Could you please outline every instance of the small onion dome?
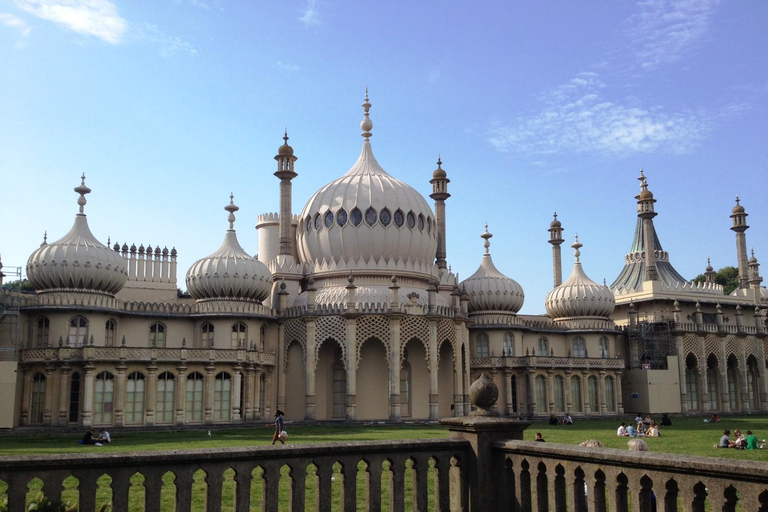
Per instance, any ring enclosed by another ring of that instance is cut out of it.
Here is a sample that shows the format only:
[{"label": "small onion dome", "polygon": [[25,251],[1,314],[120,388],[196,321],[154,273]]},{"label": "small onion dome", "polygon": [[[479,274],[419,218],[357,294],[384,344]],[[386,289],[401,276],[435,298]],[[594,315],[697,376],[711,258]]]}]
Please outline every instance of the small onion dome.
[{"label": "small onion dome", "polygon": [[45,243],[29,256],[26,269],[28,278],[38,293],[72,291],[109,294],[113,295],[122,289],[127,280],[125,261],[119,254],[97,240],[90,231],[84,209],[86,202],[85,195],[92,191],[85,185],[85,177],[83,173],[80,186],[74,189],[80,196],[78,200],[79,210],[72,228],[66,235],[59,240],[49,244]]},{"label": "small onion dome", "polygon": [[709,256],[707,260],[708,262],[708,263],[705,269],[706,272],[713,272],[714,270],[715,269],[711,266],[711,262]]},{"label": "small onion dome", "polygon": [[737,195],[736,200],[736,204],[733,208],[732,211],[733,214],[742,214],[745,212],[745,208],[741,205],[740,204],[740,199]]},{"label": "small onion dome", "polygon": [[439,155],[437,163],[438,167],[433,173],[433,179],[444,179],[447,177],[447,173],[441,168],[441,164],[442,164],[440,156]]},{"label": "small onion dome", "polygon": [[284,144],[278,148],[278,157],[289,157],[293,156],[294,152],[293,148],[288,144],[287,129],[283,138]]},{"label": "small onion dome", "polygon": [[649,189],[648,191],[647,180],[642,169],[641,168],[640,175],[638,178],[641,184],[641,193],[635,198],[641,201],[652,200],[654,196]]},{"label": "small onion dome", "polygon": [[233,226],[235,219],[234,212],[240,209],[233,202],[232,194],[230,204],[223,208],[230,213],[228,219],[230,224],[221,247],[211,255],[196,262],[191,266],[186,276],[186,283],[190,294],[197,300],[213,300],[217,299],[262,301],[267,298],[271,290],[272,277],[266,265],[251,256],[243,250],[239,243]]},{"label": "small onion dome", "polygon": [[561,228],[562,224],[561,223],[557,218],[557,214],[558,213],[554,212],[554,218],[550,225],[551,228]]},{"label": "small onion dome", "polygon": [[564,283],[550,291],[546,299],[545,304],[549,317],[555,319],[578,317],[595,317],[608,318],[613,311],[615,306],[614,295],[608,286],[598,284],[587,277],[579,260],[580,253],[579,248],[583,246],[578,240],[578,235],[576,235],[576,242],[570,246],[575,249],[575,260],[572,274]]},{"label": "small onion dome", "polygon": [[493,235],[489,233],[486,225],[486,230],[481,236],[484,240],[485,253],[478,269],[475,273],[461,283],[461,287],[465,289],[469,297],[468,312],[491,311],[503,311],[516,313],[522,308],[524,301],[524,293],[522,288],[517,282],[498,271],[493,262],[489,250],[490,244],[489,240]]}]

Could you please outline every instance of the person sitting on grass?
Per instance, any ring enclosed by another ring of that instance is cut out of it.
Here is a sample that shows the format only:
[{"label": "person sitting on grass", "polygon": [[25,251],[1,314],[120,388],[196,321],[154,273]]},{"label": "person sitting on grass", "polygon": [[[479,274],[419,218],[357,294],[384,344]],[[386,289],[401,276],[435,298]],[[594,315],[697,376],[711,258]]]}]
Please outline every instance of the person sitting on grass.
[{"label": "person sitting on grass", "polygon": [[646,432],[646,436],[651,437],[659,437],[660,435],[659,427],[658,426],[655,422],[651,421],[650,426]]},{"label": "person sitting on grass", "polygon": [[639,435],[645,435],[646,427],[645,423],[642,421],[638,421],[637,424],[637,431]]},{"label": "person sitting on grass", "polygon": [[758,440],[756,436],[751,432],[753,431],[748,430],[745,438],[746,448],[750,450],[754,449],[758,449]]},{"label": "person sitting on grass", "polygon": [[549,419],[549,425],[558,425],[560,424],[556,416],[555,415],[551,415]]},{"label": "person sitting on grass", "polygon": [[100,431],[99,436],[97,440],[98,442],[106,444],[110,444],[111,442],[111,437],[108,431],[104,428],[103,427]]},{"label": "person sitting on grass", "polygon": [[562,424],[565,425],[571,425],[573,424],[573,420],[570,414],[568,413],[566,413],[563,419]]},{"label": "person sitting on grass", "polygon": [[744,436],[740,431],[739,429],[735,429],[734,434],[734,448],[739,449],[746,449],[746,441]]},{"label": "person sitting on grass", "polygon": [[89,429],[85,434],[82,440],[81,439],[81,444],[88,445],[102,446],[103,445],[99,442],[97,437],[95,439],[93,429]]},{"label": "person sitting on grass", "polygon": [[726,429],[721,437],[719,443],[715,447],[722,448],[730,448],[735,447],[735,444],[730,438],[731,431]]},{"label": "person sitting on grass", "polygon": [[631,424],[626,427],[626,436],[634,438],[635,437],[637,437],[638,433],[637,429]]},{"label": "person sitting on grass", "polygon": [[662,419],[662,426],[672,426],[672,423],[670,418],[669,418],[667,413],[664,413]]},{"label": "person sitting on grass", "polygon": [[535,435],[535,441],[540,442],[545,442],[545,440],[543,438],[541,433],[539,432],[538,431]]},{"label": "person sitting on grass", "polygon": [[622,422],[620,426],[617,431],[617,436],[622,437],[624,437],[628,435],[626,431],[626,423]]}]

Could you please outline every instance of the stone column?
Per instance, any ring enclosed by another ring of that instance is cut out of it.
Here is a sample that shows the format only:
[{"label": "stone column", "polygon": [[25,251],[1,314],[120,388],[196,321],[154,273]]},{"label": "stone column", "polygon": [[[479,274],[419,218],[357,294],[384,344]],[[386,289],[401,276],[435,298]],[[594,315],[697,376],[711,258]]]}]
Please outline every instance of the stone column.
[{"label": "stone column", "polygon": [[183,425],[185,421],[186,393],[186,374],[187,366],[183,363],[177,366],[177,380],[174,386],[174,395],[175,421],[176,425]]},{"label": "stone column", "polygon": [[464,408],[463,397],[463,385],[464,379],[463,375],[462,360],[463,346],[462,342],[463,338],[460,323],[456,323],[454,332],[455,340],[455,347],[456,351],[454,355],[454,416],[463,416],[467,412]]},{"label": "stone column", "polygon": [[554,370],[550,368],[547,371],[547,398],[548,402],[547,407],[547,414],[549,415],[553,414],[554,410]]},{"label": "stone column", "polygon": [[204,424],[209,424],[213,423],[213,414],[215,390],[214,387],[215,380],[214,376],[214,372],[216,368],[211,360],[204,368],[206,372],[204,392],[203,402],[204,412],[203,420]]},{"label": "stone column", "polygon": [[[741,412],[751,413],[752,405],[749,399],[748,389],[747,384],[748,374],[746,361],[745,346],[743,338],[740,342],[739,365],[739,375],[741,398],[740,404],[741,406]],[[755,390],[756,394],[757,390]]]},{"label": "stone column", "polygon": [[245,421],[250,422],[254,420],[254,400],[258,400],[258,397],[254,397],[254,367],[253,363],[249,363],[246,367],[245,390]]},{"label": "stone column", "polygon": [[54,383],[54,375],[55,367],[51,364],[47,364],[45,368],[46,374],[46,384],[45,399],[43,421],[43,425],[48,426],[52,426],[53,407]]},{"label": "stone column", "polygon": [[515,414],[513,407],[514,400],[513,397],[513,392],[511,383],[512,371],[510,368],[505,368],[504,371],[505,387],[504,385],[505,393],[505,400],[506,404],[505,411],[505,415],[508,416]]},{"label": "stone column", "polygon": [[[285,347],[285,327],[282,322],[278,324],[278,347],[276,361],[276,367],[285,369],[287,366]],[[286,392],[285,371],[281,372],[278,372],[278,386],[277,409],[284,411],[286,404]],[[255,399],[257,404],[259,400],[259,395],[257,394]],[[257,379],[260,375],[256,375]]]},{"label": "stone column", "polygon": [[84,379],[83,383],[84,387],[84,397],[82,407],[82,426],[88,428],[92,426],[92,413],[94,389],[94,377],[93,372],[95,367],[89,360],[84,367]]},{"label": "stone column", "polygon": [[115,383],[114,396],[114,426],[123,426],[124,424],[125,401],[126,385],[126,364],[122,361],[116,365],[117,373],[117,378]]},{"label": "stone column", "polygon": [[305,408],[305,419],[312,420],[315,418],[315,386],[316,352],[316,323],[313,317],[306,321],[306,330],[307,334],[305,359],[306,361],[306,385]]},{"label": "stone column", "polygon": [[565,402],[566,412],[570,414],[573,406],[572,400],[571,383],[572,370],[568,369],[565,372],[564,384]]},{"label": "stone column", "polygon": [[615,401],[617,408],[617,414],[624,414],[623,402],[622,399],[623,395],[622,388],[622,374],[620,370],[615,373],[616,386],[614,391],[616,395],[616,399]]},{"label": "stone column", "polygon": [[[157,380],[156,378],[157,366],[153,359],[147,366],[147,370],[148,374],[147,379],[147,394],[145,402],[145,424],[149,426],[155,426],[155,413],[157,402]],[[175,394],[183,393],[182,386],[180,385],[177,387],[182,389],[177,389],[176,382],[174,385]]]},{"label": "stone column", "polygon": [[241,366],[236,366],[233,368],[235,377],[233,382],[234,387],[232,405],[232,415],[233,421],[238,422],[242,421],[241,412],[241,402],[242,368]]},{"label": "stone column", "polygon": [[721,403],[721,410],[724,412],[732,412],[730,406],[730,402],[729,383],[727,369],[728,371],[728,364],[725,352],[725,345],[722,340],[719,340],[720,363],[719,368],[721,387],[720,385]]},{"label": "stone column", "polygon": [[356,318],[346,318],[345,333],[345,340],[342,340],[346,347],[346,354],[347,358],[345,364],[347,380],[346,401],[346,419],[351,420],[356,419],[356,389],[357,355],[356,322]]},{"label": "stone column", "polygon": [[59,384],[59,403],[58,426],[68,426],[68,421],[70,390],[69,378],[71,369],[68,363],[64,363],[60,369]]},{"label": "stone column", "polygon": [[273,368],[266,368],[265,389],[265,400],[264,409],[262,412],[262,418],[268,418],[272,416],[272,410],[270,402],[273,394],[273,389],[274,385],[272,377],[273,373],[274,373]]},{"label": "stone column", "polygon": [[[536,369],[528,366],[526,384],[528,391],[530,416],[534,417],[542,410],[542,404],[539,404],[537,400],[535,385]],[[545,403],[543,407],[547,407]]]},{"label": "stone column", "polygon": [[607,411],[606,412],[605,399],[605,377],[606,371],[601,369],[599,372],[598,387],[600,403],[599,406],[599,410],[601,415],[605,415]]},{"label": "stone column", "polygon": [[683,345],[683,337],[679,335],[675,336],[676,351],[678,358],[678,369],[681,400],[681,411],[684,415],[688,412],[687,399],[687,395],[691,392],[687,389],[686,374],[686,363]]},{"label": "stone column", "polygon": [[582,398],[584,406],[584,413],[587,417],[591,412],[594,412],[594,405],[590,401],[588,384],[589,372],[588,370],[581,370],[581,380]]},{"label": "stone column", "polygon": [[698,366],[699,378],[699,386],[701,401],[701,405],[700,410],[703,412],[708,412],[710,409],[710,401],[708,381],[707,370],[707,364],[705,360],[703,366],[700,360]]},{"label": "stone column", "polygon": [[21,425],[26,426],[30,424],[30,420],[29,416],[30,412],[30,407],[32,384],[32,372],[29,371],[29,368],[23,367],[22,372],[23,376],[22,381],[23,382],[22,389],[22,398],[21,400],[22,404],[20,421]]},{"label": "stone column", "polygon": [[[261,376],[263,372],[261,367],[256,367],[254,370],[254,419],[259,420],[264,418],[263,413],[261,406]],[[266,409],[266,398],[264,406],[265,405],[264,409]]]},{"label": "stone column", "polygon": [[433,421],[438,419],[438,365],[437,340],[437,320],[429,320],[429,360],[430,382],[429,405],[429,419]]},{"label": "stone column", "polygon": [[758,398],[760,405],[760,411],[768,411],[768,395],[766,392],[766,378],[765,365],[760,363],[761,361],[765,361],[765,350],[764,343],[765,337],[763,336],[758,338],[757,344],[758,360],[758,389],[754,392],[759,393]]},{"label": "stone column", "polygon": [[390,316],[390,341],[389,345],[390,353],[390,384],[390,420],[395,421],[400,421],[401,417],[400,392],[400,373],[401,365],[400,356],[401,316],[397,315]]}]

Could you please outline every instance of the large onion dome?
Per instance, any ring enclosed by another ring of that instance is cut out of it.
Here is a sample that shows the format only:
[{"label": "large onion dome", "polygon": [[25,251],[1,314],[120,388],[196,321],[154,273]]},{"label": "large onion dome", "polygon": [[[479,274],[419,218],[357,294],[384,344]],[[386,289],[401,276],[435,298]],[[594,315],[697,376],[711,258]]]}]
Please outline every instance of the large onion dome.
[{"label": "large onion dome", "polygon": [[230,225],[220,248],[210,256],[199,260],[192,265],[186,275],[186,282],[189,293],[197,300],[251,300],[260,302],[267,298],[271,290],[272,277],[266,265],[246,253],[239,244],[234,228],[235,212],[240,209],[233,202],[232,194],[229,203],[224,209],[229,212],[228,220]]},{"label": "large onion dome", "polygon": [[522,288],[517,282],[498,271],[493,262],[489,250],[490,244],[489,240],[493,235],[488,232],[486,223],[485,231],[481,236],[484,240],[485,253],[478,269],[474,274],[461,283],[460,288],[466,289],[469,299],[468,309],[470,313],[477,312],[509,312],[516,313],[522,308],[524,301],[524,293]]},{"label": "large onion dome", "polygon": [[90,231],[84,209],[86,202],[85,195],[92,191],[85,184],[85,176],[83,173],[80,185],[73,190],[80,195],[78,200],[79,212],[71,229],[64,237],[50,244],[44,243],[29,256],[26,269],[28,278],[38,293],[70,291],[107,294],[112,296],[122,289],[127,280],[125,261],[121,256],[97,240]]},{"label": "large onion dome", "polygon": [[364,106],[364,118],[361,124],[364,140],[362,151],[357,161],[346,174],[319,189],[308,201],[302,211],[297,232],[298,255],[302,261],[315,264],[315,271],[320,274],[326,266],[334,268],[362,264],[368,270],[392,273],[394,265],[400,264],[417,272],[427,273],[434,263],[437,247],[437,228],[432,210],[422,195],[410,186],[386,173],[373,156],[370,140],[372,123],[369,117],[370,102],[366,91]]},{"label": "large onion dome", "polygon": [[555,320],[579,317],[597,317],[604,319],[610,316],[615,306],[615,299],[610,287],[596,283],[587,277],[580,262],[580,249],[583,245],[578,240],[578,234],[575,242],[571,245],[575,250],[575,260],[572,274],[564,283],[550,291],[546,298],[545,305],[549,316]]}]

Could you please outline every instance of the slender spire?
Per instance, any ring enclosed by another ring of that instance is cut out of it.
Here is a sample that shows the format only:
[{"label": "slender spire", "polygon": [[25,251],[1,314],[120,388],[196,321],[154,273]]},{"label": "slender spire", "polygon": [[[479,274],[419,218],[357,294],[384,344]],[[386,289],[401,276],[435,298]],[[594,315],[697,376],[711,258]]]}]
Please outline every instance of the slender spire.
[{"label": "slender spire", "polygon": [[79,215],[84,215],[84,207],[87,202],[85,195],[90,193],[92,190],[85,185],[85,174],[83,173],[81,177],[81,184],[73,190],[81,196],[78,199],[79,211]]},{"label": "slender spire", "polygon": [[369,116],[369,112],[371,105],[369,101],[368,94],[368,89],[366,85],[365,92],[365,99],[362,105],[364,109],[364,118],[360,124],[360,126],[363,131],[362,135],[367,143],[372,135],[371,131],[373,124]]},{"label": "slender spire", "polygon": [[229,212],[228,218],[229,226],[229,230],[234,230],[234,223],[236,219],[234,213],[240,209],[233,202],[233,192],[230,195],[230,203],[224,207],[225,211]]}]

